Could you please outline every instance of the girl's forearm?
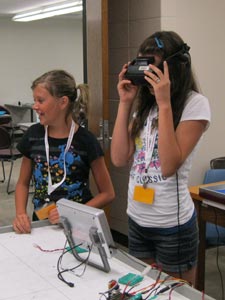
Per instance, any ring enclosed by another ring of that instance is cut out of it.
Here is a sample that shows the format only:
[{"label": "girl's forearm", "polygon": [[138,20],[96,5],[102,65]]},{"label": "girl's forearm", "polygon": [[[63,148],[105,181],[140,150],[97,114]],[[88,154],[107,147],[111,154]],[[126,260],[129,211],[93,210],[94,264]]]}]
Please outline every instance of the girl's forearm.
[{"label": "girl's forearm", "polygon": [[172,110],[170,106],[168,106],[168,108],[159,109],[159,119],[158,124],[159,128],[159,133],[158,146],[160,162],[161,166],[162,174],[167,177],[175,173],[177,169],[180,165],[181,155],[178,144],[176,139],[176,135],[175,133],[173,119]]},{"label": "girl's forearm", "polygon": [[100,208],[102,209],[103,208],[109,204],[111,203],[115,196],[113,192],[111,193],[105,192],[104,192],[97,194],[97,195],[86,203],[86,205],[93,207]]},{"label": "girl's forearm", "polygon": [[15,197],[16,215],[22,214],[26,214],[27,205],[28,199],[29,187],[25,186],[21,186],[20,184],[17,184],[16,188]]}]

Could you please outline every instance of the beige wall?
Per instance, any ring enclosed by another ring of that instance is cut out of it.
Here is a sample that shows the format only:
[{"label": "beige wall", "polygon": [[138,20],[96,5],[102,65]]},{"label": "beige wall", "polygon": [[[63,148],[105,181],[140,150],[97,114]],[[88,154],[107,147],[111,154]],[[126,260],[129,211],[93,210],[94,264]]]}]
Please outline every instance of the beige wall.
[{"label": "beige wall", "polygon": [[83,43],[82,20],[71,17],[65,18],[61,17],[55,18],[51,18],[33,22],[16,22],[0,17],[0,39],[1,37],[0,50],[0,103],[17,104],[20,100],[23,104],[33,101],[32,93],[30,87],[31,83],[36,77],[49,70],[57,68],[62,68],[72,73],[75,77],[78,83],[83,83]]},{"label": "beige wall", "polygon": [[[197,154],[194,160],[190,176],[190,185],[194,185],[202,183],[205,170],[209,167],[209,160],[218,156],[225,156],[224,119],[225,106],[224,91],[225,68],[222,67],[223,63],[223,55],[225,52],[224,19],[225,21],[225,2],[221,0],[214,1],[210,0],[144,0],[140,1],[136,0],[109,0],[109,24],[110,66],[110,85],[111,127],[113,127],[115,117],[118,103],[118,98],[116,90],[117,75],[123,63],[135,56],[137,48],[144,38],[148,36],[155,31],[160,29],[169,30],[173,30],[179,33],[191,48],[191,53],[194,70],[198,79],[202,93],[207,96],[210,102],[212,113],[212,123],[204,138]],[[112,166],[111,172],[117,196],[112,208],[111,214],[112,222],[112,228],[126,234],[127,231],[126,212],[127,169],[119,169]]]},{"label": "beige wall", "polygon": [[162,0],[162,8],[165,8],[169,2],[173,8],[169,17],[166,17],[165,9],[162,12],[162,28],[165,29],[171,28],[176,30],[187,42],[191,47],[192,60],[195,72],[198,78],[202,93],[207,96],[210,102],[212,114],[212,123],[195,158],[190,176],[190,185],[201,183],[205,171],[209,166],[210,159],[220,156],[225,156],[224,119],[225,108],[224,91],[225,68],[223,68],[223,56],[225,52],[225,37],[224,33],[225,17],[225,1],[221,0],[214,1],[210,0],[172,0]]},{"label": "beige wall", "polygon": [[[161,28],[161,1],[145,0],[140,1],[136,0],[125,0],[121,1],[117,0],[109,0],[109,55],[110,107],[110,123],[112,128],[115,120],[118,103],[118,97],[116,87],[118,74],[123,64],[136,56],[136,52],[139,45],[145,38]],[[128,168],[116,168],[111,165],[111,175],[116,193],[116,198],[112,205],[110,214],[111,218],[111,228],[124,234],[127,234],[127,220],[126,209],[127,203],[126,199],[127,195]]]}]

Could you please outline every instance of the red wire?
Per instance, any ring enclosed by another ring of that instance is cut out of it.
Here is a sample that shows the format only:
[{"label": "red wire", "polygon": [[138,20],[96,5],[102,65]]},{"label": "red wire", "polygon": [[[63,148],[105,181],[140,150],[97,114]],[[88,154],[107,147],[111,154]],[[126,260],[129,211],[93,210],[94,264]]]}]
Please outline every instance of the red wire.
[{"label": "red wire", "polygon": [[171,297],[172,293],[176,288],[181,286],[185,284],[186,283],[181,283],[179,284],[174,287],[170,289],[169,296],[169,300],[173,299]]},{"label": "red wire", "polygon": [[62,251],[65,249],[54,249],[50,250],[41,248],[39,245],[35,244],[33,244],[35,248],[36,248],[43,252],[51,252]]}]

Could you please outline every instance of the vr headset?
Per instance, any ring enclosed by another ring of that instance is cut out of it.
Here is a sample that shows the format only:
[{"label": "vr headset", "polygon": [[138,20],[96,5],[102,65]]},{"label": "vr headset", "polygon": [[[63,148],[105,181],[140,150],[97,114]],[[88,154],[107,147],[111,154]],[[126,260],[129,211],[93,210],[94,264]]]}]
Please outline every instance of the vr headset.
[{"label": "vr headset", "polygon": [[153,56],[147,57],[141,56],[136,58],[129,64],[129,65],[127,70],[125,74],[125,78],[131,80],[132,84],[137,85],[147,85],[147,81],[144,78],[144,72],[145,70],[150,71],[149,64],[153,64],[155,61],[155,60]]},{"label": "vr headset", "polygon": [[[154,64],[155,60],[153,56],[139,56],[141,57],[136,57],[129,65],[127,70],[125,74],[125,78],[130,80],[134,85],[148,85],[148,83],[144,78],[145,74],[144,73],[145,70],[150,71],[149,64]],[[190,56],[189,51],[190,47],[186,44],[183,44],[181,49],[165,59],[168,61],[175,58],[179,60],[180,62],[191,65],[190,64]],[[156,66],[163,71],[163,65],[161,62],[159,66]]]}]

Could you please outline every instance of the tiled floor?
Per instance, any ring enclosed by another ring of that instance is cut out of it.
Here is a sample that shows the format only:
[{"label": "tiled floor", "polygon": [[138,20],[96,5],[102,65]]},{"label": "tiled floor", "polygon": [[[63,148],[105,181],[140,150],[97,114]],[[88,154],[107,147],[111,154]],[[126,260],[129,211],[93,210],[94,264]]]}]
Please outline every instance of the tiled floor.
[{"label": "tiled floor", "polygon": [[[205,293],[213,297],[217,300],[225,300],[225,296],[222,297],[222,293],[221,276],[225,287],[225,247],[214,248],[207,250],[206,255],[206,270],[205,289]],[[0,183],[0,226],[11,225],[15,214],[14,197],[14,193],[8,195],[6,192],[6,183]],[[11,182],[12,189],[15,186],[19,170],[20,161],[16,161],[14,167],[13,174]],[[32,206],[31,201],[32,193],[29,197],[28,211],[31,216]],[[6,175],[8,175],[9,163],[6,163]],[[0,165],[0,181],[2,177],[2,170]]]}]

